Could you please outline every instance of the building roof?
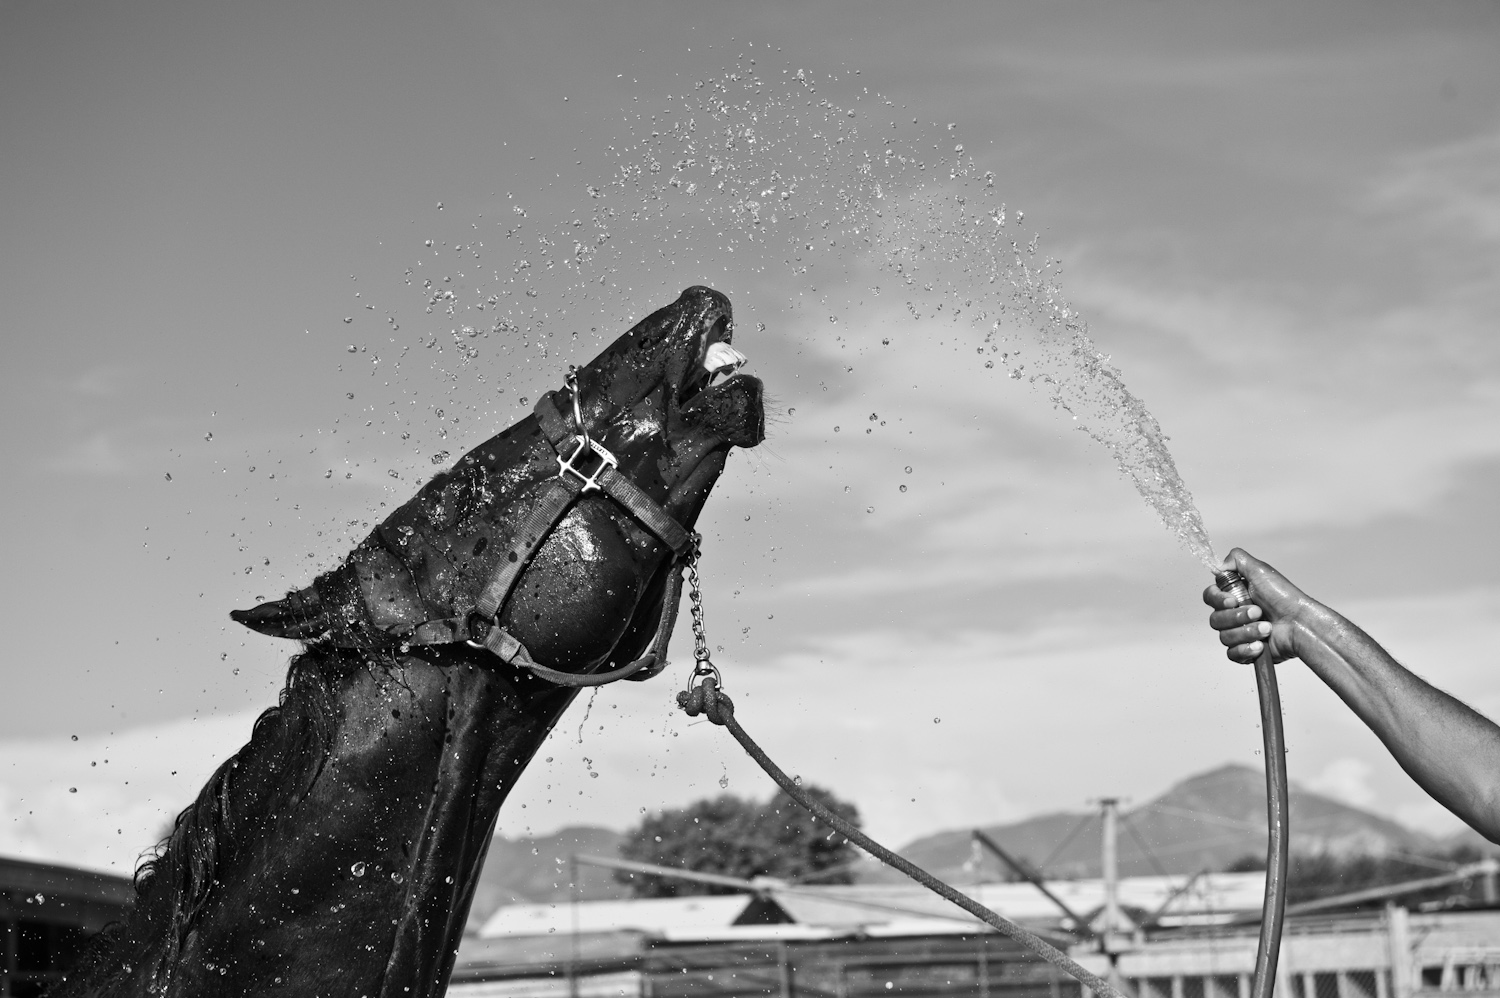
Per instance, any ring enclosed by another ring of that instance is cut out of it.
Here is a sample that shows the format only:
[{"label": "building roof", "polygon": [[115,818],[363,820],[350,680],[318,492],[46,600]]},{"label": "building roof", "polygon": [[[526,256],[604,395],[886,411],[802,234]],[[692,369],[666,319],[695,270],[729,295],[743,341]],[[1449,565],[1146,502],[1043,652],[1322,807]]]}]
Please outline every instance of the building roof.
[{"label": "building roof", "polygon": [[481,927],[479,937],[486,939],[508,936],[535,936],[562,933],[600,933],[633,930],[661,936],[679,930],[720,929],[735,925],[784,923],[793,919],[775,902],[744,894],[596,901],[519,904],[502,906]]},{"label": "building roof", "polygon": [[[959,908],[915,884],[822,886],[768,885],[764,901],[747,894],[507,905],[496,910],[478,933],[484,939],[578,933],[643,932],[663,940],[765,938],[786,935],[813,939],[821,929],[831,933],[858,932],[868,935],[941,935],[971,933],[982,926]],[[1176,897],[1171,896],[1188,881],[1183,877],[1140,877],[1123,879],[1118,887],[1121,904],[1151,914],[1166,905],[1161,921],[1164,925],[1225,921],[1240,913],[1260,910],[1264,878],[1263,872],[1202,875]],[[1039,890],[1027,883],[961,885],[960,890],[1008,918],[1041,928],[1057,926],[1065,916]],[[1048,888],[1083,918],[1103,905],[1105,888],[1101,880],[1049,882]],[[799,929],[775,927],[777,922],[794,922]]]},{"label": "building roof", "polygon": [[[975,920],[949,902],[916,885],[906,884],[790,887],[770,889],[772,895],[796,922],[812,925],[876,927],[902,922],[950,923],[925,925],[922,932],[972,931]],[[1166,925],[1227,920],[1237,914],[1260,909],[1264,884],[1264,872],[1202,875],[1186,890],[1173,897],[1187,882],[1186,877],[1134,877],[1119,881],[1120,904],[1151,914],[1165,907],[1160,921]],[[1011,920],[1042,925],[1058,925],[1064,917],[1059,909],[1034,886],[1025,882],[960,885],[957,889]],[[1048,882],[1047,888],[1082,918],[1104,904],[1104,882],[1098,879]]]},{"label": "building roof", "polygon": [[132,878],[71,867],[0,856],[0,890],[56,896],[61,899],[98,902],[126,906],[134,899],[134,891]]},{"label": "building roof", "polygon": [[0,857],[0,915],[53,923],[73,925],[92,931],[123,917],[134,900],[133,881],[127,877],[8,857]]}]

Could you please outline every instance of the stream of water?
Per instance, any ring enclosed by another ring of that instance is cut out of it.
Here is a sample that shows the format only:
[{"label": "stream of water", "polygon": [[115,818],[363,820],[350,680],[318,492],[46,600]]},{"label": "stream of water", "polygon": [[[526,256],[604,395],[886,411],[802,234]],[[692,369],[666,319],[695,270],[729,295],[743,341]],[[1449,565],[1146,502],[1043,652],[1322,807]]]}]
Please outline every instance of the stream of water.
[{"label": "stream of water", "polygon": [[624,133],[602,150],[609,172],[582,190],[574,210],[538,218],[523,198],[507,194],[501,219],[484,223],[491,237],[427,248],[438,259],[446,253],[475,276],[458,280],[408,270],[408,283],[422,292],[425,311],[452,318],[451,344],[434,334],[423,344],[467,363],[487,340],[515,361],[547,358],[569,348],[585,326],[602,341],[645,313],[644,303],[676,295],[684,272],[723,271],[796,307],[822,309],[835,326],[875,295],[889,320],[951,324],[973,351],[970,359],[1034,389],[1109,452],[1117,467],[1180,542],[1211,571],[1218,567],[1200,514],[1173,460],[1160,425],[1091,338],[1087,324],[1061,291],[1061,263],[1045,253],[1024,212],[1000,200],[994,176],[978,168],[957,123],[922,122],[900,103],[868,89],[855,69],[816,75],[748,45],[727,71],[649,99],[623,121]]}]

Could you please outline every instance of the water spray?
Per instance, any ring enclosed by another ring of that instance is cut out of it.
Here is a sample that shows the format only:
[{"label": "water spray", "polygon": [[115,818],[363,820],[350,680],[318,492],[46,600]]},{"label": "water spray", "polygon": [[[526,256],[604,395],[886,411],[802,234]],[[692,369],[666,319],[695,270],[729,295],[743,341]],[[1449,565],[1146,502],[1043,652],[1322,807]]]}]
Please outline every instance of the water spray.
[{"label": "water spray", "polygon": [[[1263,651],[1254,664],[1263,733],[1268,813],[1268,837],[1265,890],[1256,963],[1250,998],[1270,998],[1274,989],[1285,913],[1288,866],[1289,822],[1288,778],[1285,755],[1285,741],[1278,685],[1268,636],[1263,643]],[[1236,570],[1215,571],[1216,586],[1229,598],[1232,607],[1244,606],[1254,601],[1250,583]]]}]

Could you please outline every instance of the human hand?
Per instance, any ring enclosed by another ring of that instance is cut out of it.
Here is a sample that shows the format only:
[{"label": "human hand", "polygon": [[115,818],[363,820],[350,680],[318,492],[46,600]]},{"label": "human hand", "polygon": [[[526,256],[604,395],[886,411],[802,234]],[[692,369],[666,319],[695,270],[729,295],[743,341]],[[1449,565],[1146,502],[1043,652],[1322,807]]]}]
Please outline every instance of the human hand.
[{"label": "human hand", "polygon": [[1217,631],[1231,662],[1252,663],[1269,647],[1273,663],[1299,656],[1296,646],[1298,614],[1311,603],[1310,599],[1270,565],[1255,558],[1240,548],[1234,548],[1224,560],[1225,569],[1238,571],[1250,585],[1253,602],[1240,606],[1215,583],[1204,590],[1203,601],[1213,609],[1209,619],[1210,626]]}]

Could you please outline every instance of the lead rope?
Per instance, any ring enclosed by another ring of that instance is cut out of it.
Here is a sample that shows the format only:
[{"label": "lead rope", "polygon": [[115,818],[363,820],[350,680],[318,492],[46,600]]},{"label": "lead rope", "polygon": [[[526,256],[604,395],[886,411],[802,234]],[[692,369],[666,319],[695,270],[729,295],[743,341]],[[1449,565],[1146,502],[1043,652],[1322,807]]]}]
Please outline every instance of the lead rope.
[{"label": "lead rope", "polygon": [[803,791],[798,780],[791,779],[742,728],[735,717],[732,700],[722,691],[719,670],[711,663],[703,615],[702,598],[696,566],[698,554],[696,549],[687,561],[687,569],[696,660],[687,689],[677,693],[677,703],[691,718],[703,714],[714,724],[725,727],[749,755],[787,795],[866,852],[1024,946],[1046,962],[1068,974],[1095,993],[1110,998],[1125,998],[1120,991],[1032,932],[1007,919],[959,891],[867,836],[858,828]]}]

